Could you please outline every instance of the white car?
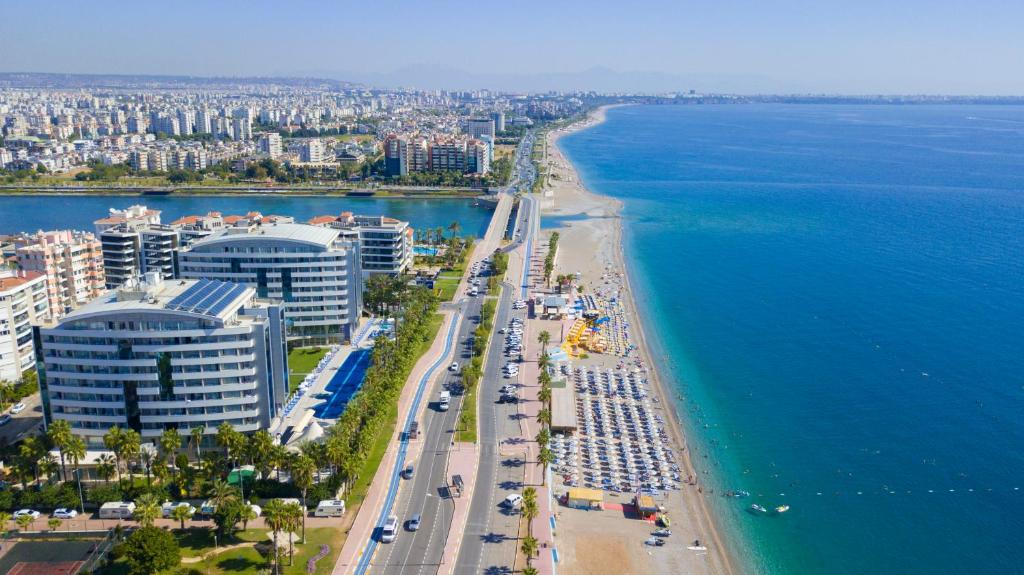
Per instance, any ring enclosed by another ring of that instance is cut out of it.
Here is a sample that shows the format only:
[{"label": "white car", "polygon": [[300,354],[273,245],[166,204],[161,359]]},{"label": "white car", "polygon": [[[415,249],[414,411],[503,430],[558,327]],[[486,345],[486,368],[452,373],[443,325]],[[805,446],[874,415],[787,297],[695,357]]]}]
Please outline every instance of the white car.
[{"label": "white car", "polygon": [[518,494],[511,494],[503,500],[501,505],[509,509],[517,509],[521,504],[523,500],[522,495]]},{"label": "white car", "polygon": [[76,517],[78,513],[76,510],[67,508],[58,508],[53,512],[52,517],[60,519],[72,519]]},{"label": "white car", "polygon": [[458,371],[459,367],[459,366],[458,362],[453,362],[449,367],[449,371],[456,372]]},{"label": "white car", "polygon": [[398,523],[398,519],[394,516],[389,516],[381,532],[381,541],[384,543],[389,543],[394,541],[397,535]]},{"label": "white car", "polygon": [[13,513],[13,517],[15,520],[23,516],[29,516],[34,520],[40,518],[40,512],[34,510],[28,509],[22,509]]},{"label": "white car", "polygon": [[12,414],[17,414],[25,410],[26,406],[23,402],[20,402],[16,404],[10,410]]}]

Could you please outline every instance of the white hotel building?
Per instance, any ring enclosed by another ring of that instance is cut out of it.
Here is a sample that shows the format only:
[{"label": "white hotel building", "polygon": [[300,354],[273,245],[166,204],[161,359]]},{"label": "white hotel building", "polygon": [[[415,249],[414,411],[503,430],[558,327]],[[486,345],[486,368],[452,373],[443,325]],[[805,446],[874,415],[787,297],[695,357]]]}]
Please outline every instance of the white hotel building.
[{"label": "white hotel building", "polygon": [[243,285],[207,280],[194,281],[164,280],[156,273],[149,273],[145,283],[126,286],[106,294],[62,318],[58,323],[37,328],[38,359],[43,366],[40,387],[47,422],[69,420],[74,433],[85,438],[89,447],[101,447],[104,433],[113,426],[136,429],[145,441],[158,437],[165,429],[176,429],[184,436],[193,428],[201,425],[210,436],[223,421],[244,433],[267,427],[286,401],[288,382],[287,352],[283,334],[283,312],[279,305],[256,300],[254,289]]},{"label": "white hotel building", "polygon": [[289,338],[312,344],[334,343],[350,340],[360,319],[362,288],[361,268],[358,245],[342,237],[340,230],[301,224],[266,224],[230,227],[195,242],[178,253],[179,273],[182,278],[206,278],[243,283],[255,288],[257,297],[275,299],[283,302]]}]

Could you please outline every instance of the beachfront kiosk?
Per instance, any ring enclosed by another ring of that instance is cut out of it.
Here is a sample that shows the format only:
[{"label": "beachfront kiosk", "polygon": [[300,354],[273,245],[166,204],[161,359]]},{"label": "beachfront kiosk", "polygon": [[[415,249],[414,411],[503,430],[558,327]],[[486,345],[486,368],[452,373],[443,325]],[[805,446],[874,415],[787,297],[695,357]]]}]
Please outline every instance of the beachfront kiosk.
[{"label": "beachfront kiosk", "polygon": [[596,489],[578,487],[568,489],[566,504],[569,508],[588,510],[599,510],[603,509],[603,491]]}]

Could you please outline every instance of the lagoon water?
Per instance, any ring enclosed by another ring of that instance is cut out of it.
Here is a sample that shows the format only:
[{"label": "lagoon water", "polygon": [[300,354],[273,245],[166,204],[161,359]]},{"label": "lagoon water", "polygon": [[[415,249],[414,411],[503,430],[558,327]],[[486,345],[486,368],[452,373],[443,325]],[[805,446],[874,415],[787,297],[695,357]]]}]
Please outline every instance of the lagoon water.
[{"label": "lagoon water", "polygon": [[226,215],[258,211],[264,214],[291,215],[300,223],[314,216],[350,211],[362,215],[384,215],[407,221],[417,229],[445,227],[454,221],[460,222],[462,235],[483,236],[492,212],[489,208],[475,207],[472,200],[451,198],[433,199],[391,198],[387,199],[310,196],[255,195],[237,195],[212,196],[208,195],[148,196],[76,195],[52,196],[0,196],[0,234],[43,229],[70,228],[92,231],[94,221],[105,216],[110,208],[122,209],[133,204],[143,204],[162,211],[162,221],[168,223],[182,216],[218,211]]},{"label": "lagoon water", "polygon": [[[561,145],[590,189],[623,199],[627,262],[664,372],[680,394],[678,403],[705,486],[748,571],[762,573],[1024,573],[1024,244],[1024,108],[1007,106],[734,105],[618,108],[610,111],[606,123],[563,139]],[[751,503],[792,506],[785,515],[755,516],[746,510]],[[720,497],[726,488],[752,492],[747,500]]]}]

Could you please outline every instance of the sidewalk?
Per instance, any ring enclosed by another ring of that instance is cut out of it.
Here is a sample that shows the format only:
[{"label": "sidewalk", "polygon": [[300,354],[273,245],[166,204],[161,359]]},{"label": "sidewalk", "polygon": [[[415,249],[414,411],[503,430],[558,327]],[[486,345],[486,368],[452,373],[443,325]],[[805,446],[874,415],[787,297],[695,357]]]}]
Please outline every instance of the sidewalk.
[{"label": "sidewalk", "polygon": [[[446,349],[446,335],[456,315],[452,312],[443,312],[444,319],[438,333],[428,351],[418,360],[404,386],[398,404],[398,419],[393,436],[361,506],[333,570],[333,575],[341,575],[352,572],[362,557],[362,553],[376,526],[377,518],[386,497],[399,449],[399,439],[416,395],[419,381]],[[411,442],[413,449],[421,449],[422,442]]]}]

